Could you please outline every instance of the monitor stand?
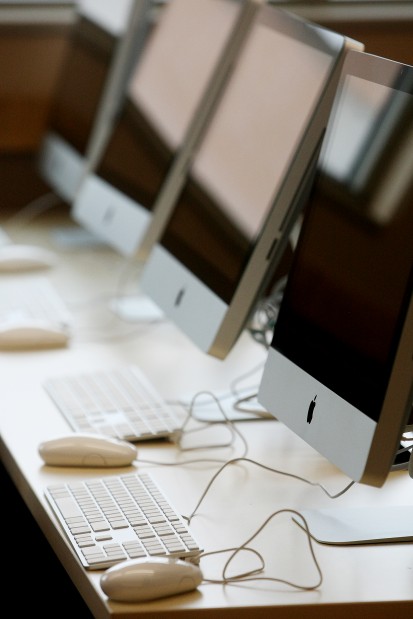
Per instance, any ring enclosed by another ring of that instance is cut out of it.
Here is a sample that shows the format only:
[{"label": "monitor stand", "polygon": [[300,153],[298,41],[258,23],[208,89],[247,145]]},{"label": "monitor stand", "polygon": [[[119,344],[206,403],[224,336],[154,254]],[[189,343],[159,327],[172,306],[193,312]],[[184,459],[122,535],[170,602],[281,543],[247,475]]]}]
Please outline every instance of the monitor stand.
[{"label": "monitor stand", "polygon": [[110,302],[109,307],[117,317],[124,321],[129,323],[152,322],[158,321],[164,319],[164,314],[160,308],[148,297],[142,294],[138,294],[134,295],[127,295],[117,298],[113,298]]},{"label": "monitor stand", "polygon": [[[156,304],[144,294],[126,294],[109,300],[109,309],[120,319],[126,322],[131,323],[151,322],[160,320],[164,318],[164,314]],[[51,234],[53,242],[59,249],[68,250],[73,250],[106,246],[106,243],[97,236],[80,226],[76,225],[55,227]]]},{"label": "monitor stand", "polygon": [[[310,531],[311,537],[319,543],[337,545],[344,545],[395,542],[413,542],[413,505],[397,505],[395,506],[359,507],[349,507],[331,508],[314,510],[310,509],[300,510],[307,522]],[[400,451],[395,457],[391,471],[407,471],[413,482],[413,457],[409,451]],[[302,520],[294,518],[295,522],[303,528]],[[403,448],[402,442],[399,448]]]},{"label": "monitor stand", "polygon": [[[350,545],[393,542],[413,542],[413,505],[398,505],[396,506],[359,507],[344,507],[313,510],[309,509],[299,510],[306,520],[308,525],[311,537],[319,543],[334,545]],[[294,521],[302,528],[304,528],[301,520],[294,517]]]}]

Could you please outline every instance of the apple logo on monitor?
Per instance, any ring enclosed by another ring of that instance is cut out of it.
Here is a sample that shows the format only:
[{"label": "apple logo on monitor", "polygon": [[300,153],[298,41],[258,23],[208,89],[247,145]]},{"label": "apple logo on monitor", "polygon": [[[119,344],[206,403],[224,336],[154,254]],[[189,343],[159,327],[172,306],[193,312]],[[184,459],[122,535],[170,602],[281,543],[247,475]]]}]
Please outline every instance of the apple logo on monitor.
[{"label": "apple logo on monitor", "polygon": [[309,424],[312,422],[314,411],[316,405],[316,401],[317,395],[315,395],[313,399],[310,403],[308,408],[307,419],[307,423]]}]

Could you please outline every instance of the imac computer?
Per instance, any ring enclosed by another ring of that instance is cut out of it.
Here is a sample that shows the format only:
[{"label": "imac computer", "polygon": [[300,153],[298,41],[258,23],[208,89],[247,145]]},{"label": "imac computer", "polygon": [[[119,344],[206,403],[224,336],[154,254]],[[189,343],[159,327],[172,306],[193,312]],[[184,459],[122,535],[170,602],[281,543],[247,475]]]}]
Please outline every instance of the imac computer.
[{"label": "imac computer", "polygon": [[306,191],[309,187],[333,100],[342,61],[349,47],[362,48],[361,44],[269,5],[263,5],[256,13],[223,94],[199,146],[194,152],[185,182],[174,207],[173,213],[145,263],[140,280],[141,288],[200,349],[219,358],[225,357],[248,322],[260,297],[268,286],[286,249]]},{"label": "imac computer", "polygon": [[150,0],[119,0],[110,7],[98,0],[82,0],[78,6],[67,51],[62,64],[38,158],[38,167],[42,178],[62,200],[70,204],[74,199],[86,166],[93,163],[105,143],[124,93],[130,73],[136,62],[150,26],[151,19]]},{"label": "imac computer", "polygon": [[[413,362],[413,67],[366,53],[350,52],[346,59],[311,194],[308,201],[261,381],[258,398],[261,405],[355,482],[381,488],[392,470],[407,467],[409,444],[412,438]],[[394,465],[401,446],[407,449],[406,465]],[[376,209],[380,186],[384,186],[387,198]],[[413,512],[411,508],[410,536],[413,540]]]},{"label": "imac computer", "polygon": [[96,166],[89,171],[82,183],[72,209],[73,219],[121,254],[144,260],[168,217],[178,190],[182,184],[188,159],[202,132],[210,113],[230,71],[238,49],[260,0],[174,0],[164,6],[128,84],[127,95],[109,140]]}]

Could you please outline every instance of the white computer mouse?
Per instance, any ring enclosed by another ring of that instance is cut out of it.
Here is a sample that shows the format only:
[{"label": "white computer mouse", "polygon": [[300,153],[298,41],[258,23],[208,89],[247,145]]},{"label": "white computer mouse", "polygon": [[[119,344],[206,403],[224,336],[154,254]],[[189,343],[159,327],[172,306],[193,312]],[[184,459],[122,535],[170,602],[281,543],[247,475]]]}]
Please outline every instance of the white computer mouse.
[{"label": "white computer mouse", "polygon": [[137,458],[137,450],[135,446],[129,442],[106,436],[96,434],[80,433],[72,433],[44,441],[39,445],[38,450],[41,457],[47,465],[56,466],[79,467],[111,467],[128,466]]},{"label": "white computer mouse", "polygon": [[191,591],[201,584],[203,577],[200,567],[186,560],[162,557],[148,557],[125,561],[110,568],[101,576],[100,583],[103,591],[112,600],[122,602],[140,602],[147,601]]},{"label": "white computer mouse", "polygon": [[32,245],[11,243],[0,246],[0,272],[13,272],[37,270],[50,268],[56,265],[57,259],[57,255],[52,251],[38,246]]},{"label": "white computer mouse", "polygon": [[17,350],[36,349],[62,347],[68,344],[70,337],[69,331],[65,327],[50,323],[46,320],[21,317],[19,318],[0,321],[0,350]]}]

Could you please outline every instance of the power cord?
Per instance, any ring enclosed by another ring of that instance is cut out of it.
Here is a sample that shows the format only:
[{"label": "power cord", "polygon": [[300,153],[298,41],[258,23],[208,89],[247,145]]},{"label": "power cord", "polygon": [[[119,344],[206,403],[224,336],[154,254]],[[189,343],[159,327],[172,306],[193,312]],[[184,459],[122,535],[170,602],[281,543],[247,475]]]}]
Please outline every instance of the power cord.
[{"label": "power cord", "polygon": [[284,292],[287,280],[287,274],[277,281],[272,292],[269,296],[262,299],[258,304],[251,322],[248,329],[254,340],[268,349],[271,343],[273,331],[278,315]]}]

